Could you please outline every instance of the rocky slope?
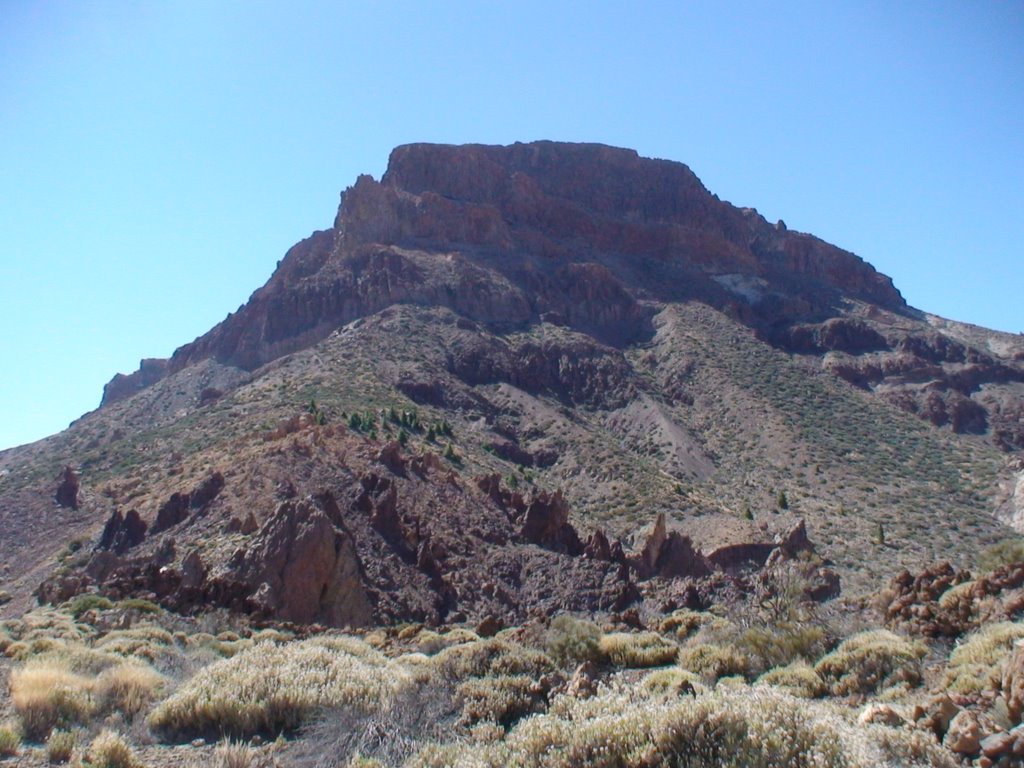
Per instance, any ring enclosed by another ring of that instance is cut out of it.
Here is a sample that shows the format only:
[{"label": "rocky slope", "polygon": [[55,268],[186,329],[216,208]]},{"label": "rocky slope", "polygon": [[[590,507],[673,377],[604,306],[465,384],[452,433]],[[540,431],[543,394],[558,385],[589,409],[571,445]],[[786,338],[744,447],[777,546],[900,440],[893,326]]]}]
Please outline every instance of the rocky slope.
[{"label": "rocky slope", "polygon": [[[852,592],[878,576],[954,554],[964,563],[1010,533],[1004,522],[1018,520],[1014,452],[1024,446],[1024,339],[932,317],[907,306],[888,278],[854,255],[717,199],[685,166],[610,147],[542,142],[507,147],[413,145],[397,148],[380,183],[365,175],[344,193],[334,226],[295,245],[246,305],[167,360],[150,360],[106,386],[102,406],[59,435],[0,455],[0,558],[16,608],[46,579],[42,597],[58,600],[82,588],[153,595],[183,610],[208,602],[293,621],[347,624],[492,616],[518,622],[532,610],[619,610],[638,601],[657,607],[751,589],[743,572],[759,568],[800,521]],[[664,574],[643,553],[659,536],[678,542]]]}]

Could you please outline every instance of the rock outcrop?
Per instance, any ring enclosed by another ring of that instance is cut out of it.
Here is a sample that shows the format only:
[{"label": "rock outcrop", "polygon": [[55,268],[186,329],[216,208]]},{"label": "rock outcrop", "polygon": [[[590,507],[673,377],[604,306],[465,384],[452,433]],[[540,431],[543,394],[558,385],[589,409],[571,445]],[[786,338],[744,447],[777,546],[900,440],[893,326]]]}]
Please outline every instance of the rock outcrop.
[{"label": "rock outcrop", "polygon": [[75,510],[79,508],[81,502],[80,497],[80,483],[78,475],[72,467],[66,466],[62,471],[57,481],[57,487],[54,495],[54,499],[58,505]]},{"label": "rock outcrop", "polygon": [[360,562],[350,533],[346,530],[336,503],[330,496],[316,500],[310,498],[282,503],[257,533],[235,574],[239,580],[256,587],[249,601],[261,615],[298,623],[318,623],[330,626],[363,626],[372,622],[373,608],[365,589]]}]

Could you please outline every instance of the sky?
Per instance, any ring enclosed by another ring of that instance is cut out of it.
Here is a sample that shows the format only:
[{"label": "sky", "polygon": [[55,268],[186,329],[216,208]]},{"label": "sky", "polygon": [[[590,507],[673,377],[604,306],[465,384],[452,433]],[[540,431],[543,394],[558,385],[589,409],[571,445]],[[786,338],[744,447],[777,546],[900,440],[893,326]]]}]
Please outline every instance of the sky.
[{"label": "sky", "polygon": [[942,316],[1017,333],[1024,326],[1024,2],[843,2],[586,2],[250,1],[177,0],[173,2],[1,0],[0,16],[0,449],[52,435],[98,405],[104,383],[148,357],[166,357],[234,311],[266,280],[291,244],[332,224],[340,192],[364,172],[380,178],[392,147],[408,142],[507,143],[541,139],[602,142],[685,163],[720,197],[855,252],[893,279],[911,305]]}]

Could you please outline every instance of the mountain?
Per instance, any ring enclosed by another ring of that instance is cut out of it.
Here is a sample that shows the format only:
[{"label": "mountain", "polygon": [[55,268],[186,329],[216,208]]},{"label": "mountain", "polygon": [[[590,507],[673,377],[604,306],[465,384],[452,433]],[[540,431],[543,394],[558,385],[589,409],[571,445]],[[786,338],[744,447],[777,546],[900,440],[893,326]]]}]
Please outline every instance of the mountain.
[{"label": "mountain", "polygon": [[800,557],[821,596],[870,591],[887,575],[944,557],[965,565],[1024,524],[1024,338],[939,318],[908,306],[890,280],[856,255],[716,198],[685,165],[602,145],[538,142],[504,147],[412,144],[395,149],[381,181],[363,175],[343,194],[334,225],[296,244],[244,306],[167,360],[144,360],[137,372],[112,378],[100,406],[57,436],[0,454],[0,557],[11,611],[25,607],[31,593],[54,602],[93,588],[115,596],[146,595],[184,612],[215,605],[287,621],[335,625],[495,618],[515,623],[535,612],[705,605],[750,587],[744,579],[772,557]]}]

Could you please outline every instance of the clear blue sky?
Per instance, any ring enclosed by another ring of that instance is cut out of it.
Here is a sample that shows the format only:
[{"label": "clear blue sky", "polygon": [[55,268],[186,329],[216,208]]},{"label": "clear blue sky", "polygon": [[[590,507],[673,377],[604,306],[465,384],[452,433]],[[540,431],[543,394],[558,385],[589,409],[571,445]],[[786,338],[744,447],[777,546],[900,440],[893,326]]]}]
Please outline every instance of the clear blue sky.
[{"label": "clear blue sky", "polygon": [[941,315],[1014,332],[1024,331],[1024,5],[1020,2],[519,2],[189,2],[63,2],[4,0],[0,4],[0,424],[0,448],[52,434],[98,404],[103,384],[116,372],[134,371],[141,357],[162,357],[209,329],[265,281],[290,244],[333,221],[339,192],[364,171],[380,177],[392,146],[413,141],[505,143],[538,139],[604,142],[687,163],[718,196],[850,249],[892,277],[912,305]]}]

